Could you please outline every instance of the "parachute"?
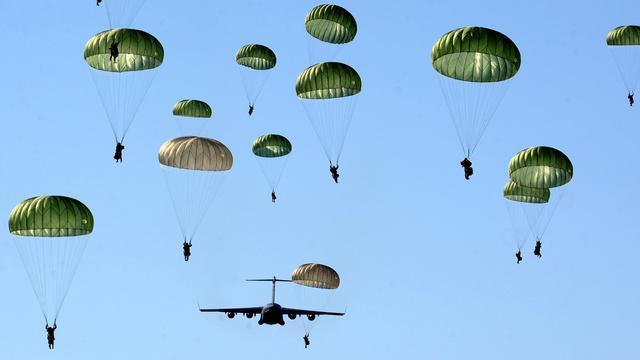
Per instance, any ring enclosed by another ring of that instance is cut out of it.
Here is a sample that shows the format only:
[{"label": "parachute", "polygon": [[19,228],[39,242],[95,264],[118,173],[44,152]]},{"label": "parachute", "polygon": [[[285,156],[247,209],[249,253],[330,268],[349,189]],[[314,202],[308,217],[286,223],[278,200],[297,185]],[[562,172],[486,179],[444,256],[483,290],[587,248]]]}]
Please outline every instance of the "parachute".
[{"label": "parachute", "polygon": [[607,44],[615,61],[627,89],[631,93],[635,92],[640,75],[640,26],[630,25],[617,27],[609,32],[606,39]]},{"label": "parachute", "polygon": [[506,36],[494,30],[481,27],[465,27],[450,31],[442,36],[433,46],[431,56],[433,68],[436,70],[442,91],[449,109],[465,157],[470,158],[495,112],[507,89],[510,80],[519,70],[521,62],[520,52],[514,43]]},{"label": "parachute", "polygon": [[205,102],[197,100],[182,100],[174,105],[172,112],[174,116],[180,116],[200,118],[210,118],[212,114],[211,107]]},{"label": "parachute", "polygon": [[240,48],[236,55],[236,61],[241,67],[244,88],[249,105],[252,109],[268,79],[270,72],[269,70],[275,67],[276,63],[276,55],[272,50],[265,46],[257,44],[249,44]]},{"label": "parachute", "polygon": [[[325,309],[331,307],[330,302],[334,299],[335,291],[327,291],[337,289],[340,284],[340,278],[337,272],[329,266],[316,263],[306,263],[295,268],[292,272],[291,278],[292,282],[302,286],[296,287],[295,292],[303,308]],[[304,317],[302,324],[306,334],[309,334],[317,322]]]},{"label": "parachute", "polygon": [[265,176],[272,191],[275,192],[287,162],[288,155],[292,151],[292,146],[289,140],[283,136],[275,134],[267,134],[259,137],[254,140],[252,146],[252,151],[257,158],[262,171]]},{"label": "parachute", "polygon": [[509,175],[512,180],[522,186],[537,188],[551,188],[560,186],[566,184],[572,179],[573,173],[573,167],[571,162],[565,154],[558,150],[550,147],[542,146],[539,146],[525,149],[519,152],[513,157],[509,163],[508,168]]},{"label": "parachute", "polygon": [[12,211],[9,218],[9,231],[14,237],[14,242],[22,260],[45,319],[48,324],[56,321],[84,250],[87,242],[87,236],[93,231],[94,221],[91,211],[80,201],[64,196],[38,196],[22,201]]},{"label": "parachute", "polygon": [[[100,96],[112,129],[116,141],[122,143],[156,73],[155,69],[162,64],[164,57],[164,51],[162,45],[155,37],[141,30],[129,29],[112,29],[100,33],[91,38],[84,47],[84,59],[90,67],[93,80]],[[111,57],[110,47],[117,42],[119,54],[115,61]]]},{"label": "parachute", "polygon": [[301,100],[314,129],[330,163],[338,165],[345,139],[355,107],[357,96],[361,90],[361,78],[355,70],[346,64],[335,62],[327,62],[310,66],[299,75],[296,81],[296,94]]},{"label": "parachute", "polygon": [[505,187],[503,191],[504,198],[508,200],[507,204],[513,225],[519,250],[526,243],[528,236],[522,230],[523,226],[518,224],[518,213],[513,204],[520,204],[521,215],[525,218],[529,229],[537,241],[541,240],[556,209],[564,194],[563,190],[555,191],[554,199],[551,198],[550,188],[558,188],[568,183],[573,178],[573,167],[571,162],[565,154],[554,148],[543,146],[538,146],[525,149],[517,153],[509,162],[508,171],[511,180]]},{"label": "parachute", "polygon": [[231,152],[224,144],[212,139],[190,136],[185,136],[166,141],[159,150],[158,158],[164,173],[167,184],[174,206],[184,241],[192,241],[205,214],[212,202],[226,174],[231,168],[233,164],[233,158]]},{"label": "parachute", "polygon": [[181,135],[199,135],[207,122],[203,120],[212,117],[212,109],[207,103],[199,100],[182,100],[174,105],[172,112],[174,116],[182,117],[177,122],[179,127],[181,130]]},{"label": "parachute", "polygon": [[309,35],[309,59],[311,63],[317,62],[321,59],[328,60],[332,60],[343,47],[335,45],[345,44],[354,40],[357,32],[357,24],[355,18],[345,9],[337,5],[327,4],[323,4],[315,7],[307,14],[305,21],[305,26],[306,30]]},{"label": "parachute", "polygon": [[299,266],[293,270],[291,278],[294,283],[305,286],[322,289],[337,289],[340,283],[340,279],[338,273],[330,267],[325,265],[312,263],[308,263]]}]

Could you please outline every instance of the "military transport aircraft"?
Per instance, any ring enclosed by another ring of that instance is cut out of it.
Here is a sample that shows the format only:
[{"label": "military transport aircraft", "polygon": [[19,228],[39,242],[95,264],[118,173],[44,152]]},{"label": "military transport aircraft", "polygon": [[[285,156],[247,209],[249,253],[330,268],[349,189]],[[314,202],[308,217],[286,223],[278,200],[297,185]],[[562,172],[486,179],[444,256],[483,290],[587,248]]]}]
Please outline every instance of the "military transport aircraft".
[{"label": "military transport aircraft", "polygon": [[254,315],[260,314],[259,325],[267,324],[272,325],[277,324],[284,325],[283,315],[287,315],[289,319],[294,320],[298,316],[307,316],[308,320],[313,321],[318,316],[323,315],[342,316],[346,313],[329,312],[308,310],[295,309],[282,307],[275,302],[275,290],[276,282],[291,282],[291,280],[276,279],[275,275],[272,279],[250,279],[246,281],[268,281],[272,282],[272,302],[262,307],[230,308],[206,309],[198,309],[202,312],[224,312],[230,319],[234,318],[236,314],[243,314],[248,318],[253,318]]}]

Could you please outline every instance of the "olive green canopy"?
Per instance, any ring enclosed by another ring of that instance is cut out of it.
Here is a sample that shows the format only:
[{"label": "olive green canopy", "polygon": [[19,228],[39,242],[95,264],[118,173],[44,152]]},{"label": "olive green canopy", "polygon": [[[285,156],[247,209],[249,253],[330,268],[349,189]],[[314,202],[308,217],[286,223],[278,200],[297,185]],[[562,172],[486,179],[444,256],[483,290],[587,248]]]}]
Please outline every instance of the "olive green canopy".
[{"label": "olive green canopy", "polygon": [[255,155],[261,157],[270,158],[277,157],[281,157],[289,154],[292,150],[292,146],[289,140],[283,136],[275,134],[266,134],[268,135],[263,135],[255,139],[252,146],[252,150]]},{"label": "olive green canopy", "polygon": [[509,177],[519,185],[534,188],[550,188],[560,186],[567,183],[571,180],[573,173],[573,167],[571,162],[565,154],[558,150],[550,147],[542,146],[539,146],[525,149],[517,153],[511,160],[508,166]]},{"label": "olive green canopy", "polygon": [[94,222],[93,216],[90,210],[81,202],[75,199],[64,196],[38,196],[23,201],[16,206],[12,211],[9,218],[9,230],[11,234],[21,236],[50,237],[56,237],[77,236],[90,234],[93,230]]},{"label": "olive green canopy", "polygon": [[174,105],[173,110],[173,115],[177,116],[181,116],[203,118],[210,118],[212,114],[211,107],[205,102],[198,100],[182,100]]},{"label": "olive green canopy", "polygon": [[229,149],[222,143],[212,139],[190,136],[185,137],[179,137],[165,142],[161,147],[158,154],[159,162],[163,165],[176,168],[193,170],[210,171],[225,171],[231,169],[233,162],[233,158]]},{"label": "olive green canopy", "polygon": [[313,263],[310,263],[301,265],[294,269],[291,277],[293,282],[300,285],[317,288],[326,289],[335,289],[339,287],[340,281],[338,273],[330,267],[325,265]]},{"label": "olive green canopy", "polygon": [[[152,35],[140,30],[122,28],[108,30],[100,33],[91,38],[84,47],[84,58],[88,65],[98,70],[113,72],[121,72],[146,70],[156,68],[162,64],[164,56],[164,51],[160,42]],[[119,53],[116,62],[110,59],[111,54],[109,49],[112,44],[117,42]]]},{"label": "olive green canopy", "polygon": [[505,186],[503,190],[503,195],[506,199],[514,201],[522,202],[539,204],[548,202],[550,197],[550,189],[532,188],[518,185],[518,184],[510,180]]},{"label": "olive green canopy", "polygon": [[435,43],[432,49],[432,64],[435,70],[444,76],[459,80],[471,82],[497,82],[509,79],[517,73],[521,63],[520,52],[514,43],[506,36],[494,30],[481,27],[464,27],[446,33]]},{"label": "olive green canopy", "polygon": [[361,91],[361,79],[357,72],[352,68],[345,64],[337,62],[327,62],[314,65],[307,68],[299,75],[296,81],[296,93],[298,97],[305,99],[327,99],[351,96],[357,94]]},{"label": "olive green canopy", "polygon": [[629,46],[640,45],[640,26],[632,25],[627,25],[618,27],[610,31],[607,35],[607,45],[612,46]]},{"label": "olive green canopy", "polygon": [[357,24],[355,18],[345,9],[337,5],[325,4],[314,7],[307,15],[305,21],[305,26],[308,33],[312,36],[322,41],[335,44],[341,44],[350,42],[355,38],[357,31]]},{"label": "olive green canopy", "polygon": [[257,44],[248,44],[239,49],[236,55],[236,59],[237,63],[255,70],[267,70],[276,66],[276,55],[272,50],[265,46]]}]

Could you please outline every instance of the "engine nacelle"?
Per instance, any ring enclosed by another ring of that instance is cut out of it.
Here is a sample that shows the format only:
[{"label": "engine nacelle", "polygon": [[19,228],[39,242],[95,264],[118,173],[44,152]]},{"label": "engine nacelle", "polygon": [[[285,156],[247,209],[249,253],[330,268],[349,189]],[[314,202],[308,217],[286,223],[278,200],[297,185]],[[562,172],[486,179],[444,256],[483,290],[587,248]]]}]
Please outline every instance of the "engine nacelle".
[{"label": "engine nacelle", "polygon": [[295,314],[289,313],[288,316],[289,319],[293,320],[297,318],[297,314]]},{"label": "engine nacelle", "polygon": [[246,318],[250,318],[249,319],[254,317],[254,313],[245,313]]},{"label": "engine nacelle", "polygon": [[307,317],[309,321],[314,321],[316,317],[316,315],[314,314],[308,314]]},{"label": "engine nacelle", "polygon": [[229,319],[233,319],[234,318],[236,314],[233,312],[228,312],[227,315]]}]

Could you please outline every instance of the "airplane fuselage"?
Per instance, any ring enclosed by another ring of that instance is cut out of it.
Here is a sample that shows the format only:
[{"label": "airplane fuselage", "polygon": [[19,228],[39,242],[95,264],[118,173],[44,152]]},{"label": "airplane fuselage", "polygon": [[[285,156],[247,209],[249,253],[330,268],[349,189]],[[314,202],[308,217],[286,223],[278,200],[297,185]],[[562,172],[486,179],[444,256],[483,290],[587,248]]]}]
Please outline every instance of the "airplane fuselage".
[{"label": "airplane fuselage", "polygon": [[285,323],[283,319],[283,313],[282,308],[279,304],[275,303],[269,303],[263,307],[261,312],[261,316],[258,322],[259,325],[265,324],[272,325],[278,324],[283,326]]}]

